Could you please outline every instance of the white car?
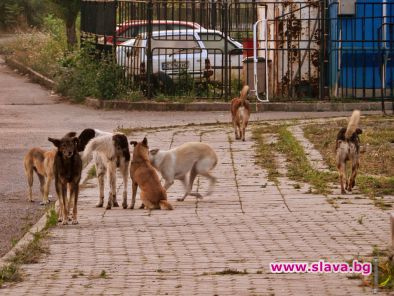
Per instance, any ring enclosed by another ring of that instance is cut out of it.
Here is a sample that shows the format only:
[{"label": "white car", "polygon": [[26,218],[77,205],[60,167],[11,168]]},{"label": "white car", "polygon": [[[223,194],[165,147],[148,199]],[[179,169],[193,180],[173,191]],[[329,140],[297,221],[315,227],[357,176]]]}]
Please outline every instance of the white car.
[{"label": "white car", "polygon": [[[199,29],[201,30],[185,30],[159,31],[153,32],[151,42],[153,66],[153,73],[164,73],[173,79],[178,79],[180,74],[187,74],[196,79],[200,79],[208,77],[213,80],[218,81],[222,81],[225,68],[223,65],[224,61],[225,38],[221,32],[214,30]],[[118,58],[118,63],[126,68],[126,72],[132,75],[136,75],[145,73],[145,69],[147,57],[146,50],[148,41],[145,34],[141,34],[133,41],[126,41],[133,46],[128,46],[123,44],[117,47],[127,47],[118,49],[127,53],[122,62]],[[228,59],[229,68],[231,71],[231,79],[239,79],[242,66],[242,46],[239,42],[227,37]]]}]

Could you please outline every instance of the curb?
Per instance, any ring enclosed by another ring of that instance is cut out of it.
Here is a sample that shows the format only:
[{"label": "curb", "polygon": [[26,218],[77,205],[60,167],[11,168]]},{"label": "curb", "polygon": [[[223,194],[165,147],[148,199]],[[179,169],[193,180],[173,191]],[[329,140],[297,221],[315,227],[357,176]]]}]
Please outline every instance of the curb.
[{"label": "curb", "polygon": [[52,80],[46,77],[32,69],[15,60],[14,59],[5,57],[5,61],[7,65],[14,69],[16,69],[22,73],[27,74],[29,75],[32,80],[33,81],[38,83],[49,89],[54,89],[56,85],[56,83]]},{"label": "curb", "polygon": [[[230,110],[230,102],[196,102],[188,103],[154,102],[150,101],[138,102],[131,102],[119,100],[103,100],[89,97],[85,99],[85,105],[97,109],[125,110],[132,111],[191,111],[195,112],[200,111],[224,111],[226,112]],[[358,109],[362,111],[381,111],[381,102],[352,102],[348,103],[338,102],[290,102],[286,103],[282,102],[263,103],[251,102],[252,111],[257,112],[315,112],[338,111],[349,112]],[[22,73],[29,74],[32,80],[50,89],[54,89],[57,85],[54,81],[13,59],[5,57],[6,64]],[[394,102],[385,101],[385,110],[394,110]]]},{"label": "curb", "polygon": [[[14,256],[18,250],[20,250],[34,239],[34,234],[40,232],[45,228],[47,221],[47,212],[46,210],[42,217],[38,220],[38,222],[31,227],[25,234],[16,244],[15,246],[10,249],[7,253],[0,258],[0,268],[1,268],[6,265],[9,264],[9,260]],[[82,181],[80,182],[80,186],[87,181],[88,177],[88,169],[84,169],[82,175],[84,177],[81,177]],[[59,202],[56,198],[56,201],[54,201],[55,211],[58,206],[59,206]],[[84,190],[81,188],[80,193]]]},{"label": "curb", "polygon": [[[221,102],[213,103],[200,102],[188,103],[174,103],[152,102],[131,102],[116,100],[107,101],[94,98],[85,98],[85,105],[98,109],[126,110],[139,111],[223,111],[230,111],[230,103]],[[363,111],[381,111],[381,102],[360,102],[344,103],[340,102],[336,103],[332,102],[313,102],[309,103],[299,102],[293,102],[289,103],[251,103],[252,111],[257,112],[325,112],[329,111],[346,112],[350,112],[356,109]],[[385,101],[385,106],[386,110],[391,110],[394,103]]]}]

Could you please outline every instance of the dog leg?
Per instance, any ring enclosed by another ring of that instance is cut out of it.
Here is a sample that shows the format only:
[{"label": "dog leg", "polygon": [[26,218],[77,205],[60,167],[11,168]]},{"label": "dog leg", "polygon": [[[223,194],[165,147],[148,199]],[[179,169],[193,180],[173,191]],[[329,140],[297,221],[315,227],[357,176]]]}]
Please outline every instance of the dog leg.
[{"label": "dog leg", "polygon": [[115,165],[111,160],[108,164],[108,170],[107,170],[110,183],[110,194],[107,205],[106,209],[108,210],[111,209],[111,208],[113,204],[116,199],[116,169]]},{"label": "dog leg", "polygon": [[70,194],[70,198],[73,197],[73,202],[74,200],[73,206],[72,223],[73,225],[78,224],[77,215],[77,206],[79,191],[79,185],[74,180],[74,182],[70,187],[70,191],[71,189],[73,194]]},{"label": "dog leg", "polygon": [[173,179],[166,179],[165,182],[164,187],[166,191],[173,185],[174,181]]},{"label": "dog leg", "polygon": [[63,184],[61,184],[62,190],[63,209],[63,216],[62,223],[63,225],[67,225],[68,223],[68,209],[67,192],[67,185]]},{"label": "dog leg", "polygon": [[104,201],[104,184],[105,172],[99,172],[97,176],[99,188],[99,201],[96,205],[96,207],[103,207]]},{"label": "dog leg", "polygon": [[25,172],[27,177],[28,183],[28,200],[29,202],[33,202],[32,192],[33,180],[33,168],[29,168],[25,170]]},{"label": "dog leg", "polygon": [[246,128],[244,124],[242,124],[242,141],[245,141],[245,132]]},{"label": "dog leg", "polygon": [[[134,209],[136,198],[136,196],[138,188],[138,184],[132,180],[132,198],[131,203],[129,207],[129,209]],[[142,204],[142,208],[144,208],[144,204]]]},{"label": "dog leg", "polygon": [[337,166],[339,174],[340,179],[341,193],[342,194],[346,194],[346,192],[344,186],[344,179],[346,176],[345,165],[343,163],[339,163]]},{"label": "dog leg", "polygon": [[352,171],[351,176],[349,182],[348,191],[352,191],[352,189],[355,185],[355,180],[356,178],[359,165],[358,161],[357,163],[356,161],[352,166]]},{"label": "dog leg", "polygon": [[51,176],[47,176],[45,180],[44,191],[44,199],[43,201],[47,203],[49,202],[49,197],[48,199],[50,186],[52,179],[52,177]]},{"label": "dog leg", "polygon": [[200,172],[199,174],[207,178],[210,182],[209,188],[208,189],[208,193],[207,191],[206,196],[208,196],[212,194],[213,192],[214,185],[216,184],[217,179],[208,172]]},{"label": "dog leg", "polygon": [[37,174],[39,180],[40,186],[40,191],[42,199],[42,203],[41,201],[40,205],[46,205],[45,201],[44,200],[44,191],[45,177],[42,175],[38,173]]},{"label": "dog leg", "polygon": [[235,119],[233,119],[233,124],[235,136],[235,139],[239,139],[238,133],[237,124]]},{"label": "dog leg", "polygon": [[129,162],[127,161],[128,162],[124,162],[121,168],[122,172],[123,180],[123,196],[122,205],[123,209],[126,209],[127,207],[127,194],[128,176],[128,166]]},{"label": "dog leg", "polygon": [[180,201],[184,201],[185,199],[191,192],[194,181],[197,175],[197,170],[195,165],[194,164],[190,172],[189,182],[185,193],[183,197],[176,200]]}]

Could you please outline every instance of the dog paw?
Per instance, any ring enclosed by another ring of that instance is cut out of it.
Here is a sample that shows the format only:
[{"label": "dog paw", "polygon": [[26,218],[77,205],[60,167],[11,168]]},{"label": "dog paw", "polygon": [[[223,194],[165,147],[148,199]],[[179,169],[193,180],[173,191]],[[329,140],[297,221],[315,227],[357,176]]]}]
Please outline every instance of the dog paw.
[{"label": "dog paw", "polygon": [[40,205],[46,206],[45,205],[49,204],[49,201],[42,201],[41,200]]},{"label": "dog paw", "polygon": [[127,208],[130,209],[134,209],[134,205],[131,205]]},{"label": "dog paw", "polygon": [[184,201],[184,198],[178,198],[177,201],[182,202]]},{"label": "dog paw", "polygon": [[347,191],[343,190],[342,189],[341,194],[346,194],[346,192]]},{"label": "dog paw", "polygon": [[125,209],[127,209],[127,203],[122,202],[124,203],[122,203],[122,208]]},{"label": "dog paw", "polygon": [[110,210],[111,209],[111,205],[107,205],[106,208],[108,210]]},{"label": "dog paw", "polygon": [[117,201],[114,201],[113,203],[113,207],[119,207],[119,205]]},{"label": "dog paw", "polygon": [[101,208],[102,206],[103,208],[103,202],[98,202],[100,203],[97,203],[95,207]]},{"label": "dog paw", "polygon": [[77,219],[73,219],[72,222],[73,225],[79,224],[78,220]]},{"label": "dog paw", "polygon": [[62,221],[62,225],[68,225],[68,221],[66,219]]}]

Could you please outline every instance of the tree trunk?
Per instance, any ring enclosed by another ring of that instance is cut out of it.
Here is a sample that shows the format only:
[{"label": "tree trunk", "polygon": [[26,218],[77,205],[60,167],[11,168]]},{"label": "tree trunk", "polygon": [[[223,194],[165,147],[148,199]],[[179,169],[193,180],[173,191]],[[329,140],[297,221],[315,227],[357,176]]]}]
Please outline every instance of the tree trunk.
[{"label": "tree trunk", "polygon": [[71,19],[73,20],[67,20],[66,23],[66,28],[67,42],[68,48],[70,51],[74,49],[76,47],[77,43],[76,26],[75,21],[76,23],[76,19]]}]

